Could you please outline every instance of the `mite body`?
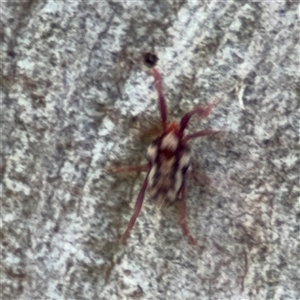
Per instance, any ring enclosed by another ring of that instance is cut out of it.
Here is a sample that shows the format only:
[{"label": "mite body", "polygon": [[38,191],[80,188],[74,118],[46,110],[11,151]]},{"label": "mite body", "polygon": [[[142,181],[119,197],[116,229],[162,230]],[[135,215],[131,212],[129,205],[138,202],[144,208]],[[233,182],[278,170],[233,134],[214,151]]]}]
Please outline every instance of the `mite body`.
[{"label": "mite body", "polygon": [[185,186],[187,172],[190,164],[190,149],[187,143],[190,140],[198,137],[211,135],[220,132],[212,130],[204,130],[188,135],[184,135],[185,130],[191,117],[195,114],[203,118],[207,117],[213,108],[214,102],[205,107],[198,106],[184,115],[180,122],[167,122],[167,108],[165,99],[163,94],[161,78],[160,74],[156,68],[152,68],[152,74],[154,78],[159,100],[159,107],[162,121],[163,133],[150,144],[147,153],[148,164],[136,166],[129,166],[117,168],[110,168],[109,171],[114,173],[125,172],[139,172],[146,171],[147,175],[137,198],[133,214],[126,229],[119,242],[124,243],[129,235],[130,230],[133,228],[142,206],[146,191],[147,189],[150,196],[159,206],[166,205],[171,205],[179,200],[179,222],[185,235],[191,244],[196,244],[195,240],[190,234],[186,223]]},{"label": "mite body", "polygon": [[164,133],[151,144],[148,149],[147,156],[150,168],[148,179],[148,191],[152,199],[160,206],[165,205],[163,204],[169,205],[173,203],[177,200],[179,191],[185,182],[186,175],[190,162],[190,148],[183,142],[182,142],[178,136],[178,127],[176,123],[171,123],[166,133]]}]

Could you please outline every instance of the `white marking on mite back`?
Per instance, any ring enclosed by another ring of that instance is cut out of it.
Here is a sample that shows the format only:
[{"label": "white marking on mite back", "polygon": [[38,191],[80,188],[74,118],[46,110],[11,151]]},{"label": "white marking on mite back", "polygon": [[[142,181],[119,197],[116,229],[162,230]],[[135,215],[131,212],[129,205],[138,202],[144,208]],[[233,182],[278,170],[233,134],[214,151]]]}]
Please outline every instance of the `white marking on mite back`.
[{"label": "white marking on mite back", "polygon": [[180,159],[179,164],[179,168],[182,169],[184,167],[189,165],[190,161],[190,154],[187,152],[185,152]]},{"label": "white marking on mite back", "polygon": [[154,162],[157,155],[157,146],[153,145],[152,143],[148,148],[147,153],[147,157],[153,162]]},{"label": "white marking on mite back", "polygon": [[148,178],[149,186],[150,187],[154,186],[153,185],[154,180],[154,176],[156,172],[156,166],[152,166],[151,170],[150,170]]},{"label": "white marking on mite back", "polygon": [[176,180],[174,187],[174,190],[176,193],[177,194],[182,185],[183,180],[181,172],[177,172],[175,180]]},{"label": "white marking on mite back", "polygon": [[162,139],[161,148],[164,149],[169,149],[173,151],[175,151],[176,150],[178,146],[179,140],[177,136],[171,132],[170,132]]}]

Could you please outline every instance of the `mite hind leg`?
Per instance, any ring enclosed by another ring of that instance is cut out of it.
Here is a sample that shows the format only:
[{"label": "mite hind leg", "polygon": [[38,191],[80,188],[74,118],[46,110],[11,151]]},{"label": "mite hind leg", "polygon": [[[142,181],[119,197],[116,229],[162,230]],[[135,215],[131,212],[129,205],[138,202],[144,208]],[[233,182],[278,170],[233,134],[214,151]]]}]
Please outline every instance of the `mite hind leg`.
[{"label": "mite hind leg", "polygon": [[183,231],[184,236],[188,239],[189,243],[193,245],[196,245],[196,242],[194,238],[190,235],[188,227],[186,221],[186,210],[185,193],[185,184],[182,185],[179,195],[179,202],[180,200],[179,207],[179,214],[180,218],[179,222],[181,227]]},{"label": "mite hind leg", "polygon": [[134,225],[139,214],[141,210],[145,195],[146,190],[148,185],[148,175],[145,180],[137,198],[134,210],[134,212],[129,222],[126,230],[120,239],[120,243],[123,244],[124,244],[130,232]]}]

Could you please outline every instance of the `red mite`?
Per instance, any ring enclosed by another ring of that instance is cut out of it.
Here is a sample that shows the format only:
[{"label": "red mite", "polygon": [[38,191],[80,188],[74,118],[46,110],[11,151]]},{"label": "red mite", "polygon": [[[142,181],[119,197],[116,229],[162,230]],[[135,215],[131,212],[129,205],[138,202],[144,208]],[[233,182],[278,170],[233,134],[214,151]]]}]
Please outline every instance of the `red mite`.
[{"label": "red mite", "polygon": [[187,144],[189,140],[218,133],[220,131],[208,130],[204,130],[188,135],[183,135],[185,130],[191,117],[195,114],[203,118],[207,117],[213,108],[214,102],[205,107],[198,106],[184,115],[180,122],[167,122],[167,111],[166,102],[163,94],[161,76],[157,69],[153,67],[152,72],[155,82],[155,87],[158,93],[160,113],[162,121],[163,133],[150,144],[147,153],[148,164],[136,166],[128,166],[117,168],[110,168],[109,171],[114,173],[125,172],[136,172],[147,171],[147,174],[137,198],[133,214],[126,229],[119,242],[124,244],[130,232],[133,227],[140,212],[145,195],[147,189],[151,198],[156,201],[159,206],[164,205],[171,205],[179,201],[180,224],[184,234],[188,239],[191,244],[196,245],[194,238],[190,234],[186,222],[186,218],[185,189],[187,173],[190,163],[190,150]]}]

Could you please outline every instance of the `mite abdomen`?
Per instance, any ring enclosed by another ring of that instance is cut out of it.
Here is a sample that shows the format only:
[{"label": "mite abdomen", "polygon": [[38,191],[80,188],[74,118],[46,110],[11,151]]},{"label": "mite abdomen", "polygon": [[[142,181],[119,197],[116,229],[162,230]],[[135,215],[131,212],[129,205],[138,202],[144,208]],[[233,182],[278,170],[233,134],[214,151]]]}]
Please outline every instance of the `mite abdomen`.
[{"label": "mite abdomen", "polygon": [[167,204],[175,201],[178,195],[178,193],[184,182],[186,173],[190,163],[190,151],[188,147],[180,141],[174,133],[170,132],[155,140],[148,148],[147,157],[151,165],[148,178],[148,189],[150,196],[160,204],[166,203]]}]

